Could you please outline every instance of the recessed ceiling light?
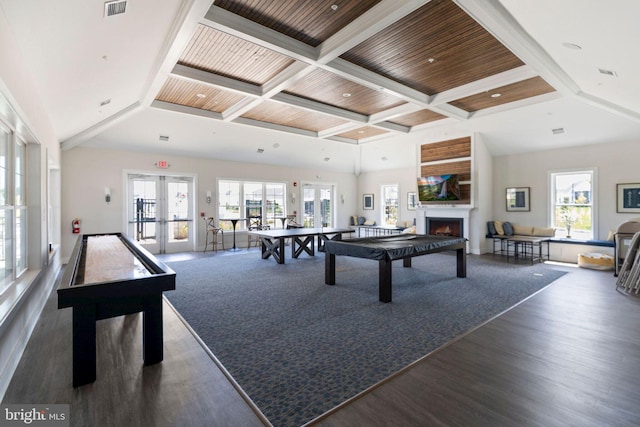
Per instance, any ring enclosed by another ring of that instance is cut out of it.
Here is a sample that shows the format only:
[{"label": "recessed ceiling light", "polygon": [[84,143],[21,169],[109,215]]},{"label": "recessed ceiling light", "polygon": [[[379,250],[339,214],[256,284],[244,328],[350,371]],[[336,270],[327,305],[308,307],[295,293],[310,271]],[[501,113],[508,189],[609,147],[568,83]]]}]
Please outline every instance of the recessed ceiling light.
[{"label": "recessed ceiling light", "polygon": [[384,156],[382,157],[381,158],[382,161],[386,161],[389,159],[385,156]]},{"label": "recessed ceiling light", "polygon": [[346,98],[351,97],[351,93],[343,93],[342,96]]},{"label": "recessed ceiling light", "polygon": [[360,130],[356,133],[360,134],[364,134],[366,132],[364,130]]},{"label": "recessed ceiling light", "polygon": [[257,154],[258,153],[260,154],[264,152],[264,149],[260,148],[258,148],[257,150]]},{"label": "recessed ceiling light", "polygon": [[552,129],[552,133],[555,135],[559,134],[563,134],[565,132],[564,129],[565,128],[554,128],[556,129]]},{"label": "recessed ceiling light", "polygon": [[491,94],[491,97],[493,98],[497,98],[501,96],[501,94],[499,93],[495,93]]},{"label": "recessed ceiling light", "polygon": [[107,105],[111,102],[111,99],[107,99],[105,100],[101,102],[100,101],[100,105],[101,107]]},{"label": "recessed ceiling light", "polygon": [[337,4],[333,4],[329,7],[334,11],[336,11],[338,9],[338,5]]},{"label": "recessed ceiling light", "polygon": [[278,143],[274,143],[272,147],[275,149],[279,148],[280,146],[280,144]]},{"label": "recessed ceiling light", "polygon": [[160,135],[159,138],[159,140],[165,142],[169,141],[169,138],[171,138],[167,135]]},{"label": "recessed ceiling light", "polygon": [[426,60],[430,63],[431,63],[435,62],[435,58],[431,58],[433,57],[429,58]]},{"label": "recessed ceiling light", "polygon": [[199,93],[195,95],[199,98],[205,98],[206,96],[206,95],[202,93]]},{"label": "recessed ceiling light", "polygon": [[330,157],[324,157],[324,159],[323,159],[325,162],[330,160]]},{"label": "recessed ceiling light", "polygon": [[565,42],[561,44],[566,48],[574,50],[581,50],[582,48],[582,47],[574,43],[569,42]]}]

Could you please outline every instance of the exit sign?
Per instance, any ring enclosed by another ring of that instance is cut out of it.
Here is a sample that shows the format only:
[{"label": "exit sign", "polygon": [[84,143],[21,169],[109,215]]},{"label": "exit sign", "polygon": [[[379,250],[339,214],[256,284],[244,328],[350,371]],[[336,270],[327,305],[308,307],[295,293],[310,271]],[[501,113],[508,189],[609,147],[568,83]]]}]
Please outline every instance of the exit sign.
[{"label": "exit sign", "polygon": [[157,161],[156,164],[157,168],[165,169],[169,166],[167,161],[164,161],[160,160],[162,161]]}]

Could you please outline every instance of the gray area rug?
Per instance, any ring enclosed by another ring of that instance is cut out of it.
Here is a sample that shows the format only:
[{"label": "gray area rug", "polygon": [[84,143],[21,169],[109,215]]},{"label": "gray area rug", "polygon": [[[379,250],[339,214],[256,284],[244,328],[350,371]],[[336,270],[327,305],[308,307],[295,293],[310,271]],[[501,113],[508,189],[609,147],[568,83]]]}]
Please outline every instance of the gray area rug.
[{"label": "gray area rug", "polygon": [[278,265],[272,259],[262,260],[258,251],[230,255],[226,254],[194,260],[167,263],[177,272],[176,290],[164,294],[192,327],[274,426],[300,426],[430,352],[508,309],[565,274],[545,265],[514,265],[490,256],[468,256],[467,278],[457,278],[455,252],[429,255],[413,259],[413,268],[403,268],[399,261],[393,265],[393,303],[378,303],[378,265],[376,261],[337,256],[335,286],[324,285],[324,254],[289,259],[285,265]]}]

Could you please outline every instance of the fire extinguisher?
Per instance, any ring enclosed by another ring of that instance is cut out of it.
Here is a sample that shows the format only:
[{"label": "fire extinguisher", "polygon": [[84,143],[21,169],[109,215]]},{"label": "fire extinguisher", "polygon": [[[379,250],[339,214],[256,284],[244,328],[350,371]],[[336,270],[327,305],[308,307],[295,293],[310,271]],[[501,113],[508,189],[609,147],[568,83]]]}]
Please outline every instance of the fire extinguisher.
[{"label": "fire extinguisher", "polygon": [[72,230],[73,234],[79,234],[80,232],[80,220],[76,218],[72,222]]}]

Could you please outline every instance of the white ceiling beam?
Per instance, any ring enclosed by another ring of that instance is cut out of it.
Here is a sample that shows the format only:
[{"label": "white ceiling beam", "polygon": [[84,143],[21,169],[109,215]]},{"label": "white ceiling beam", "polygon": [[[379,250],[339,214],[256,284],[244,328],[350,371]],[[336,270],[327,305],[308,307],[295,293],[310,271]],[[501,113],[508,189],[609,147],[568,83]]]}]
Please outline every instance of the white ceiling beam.
[{"label": "white ceiling beam", "polygon": [[381,121],[383,122],[372,123],[371,126],[385,130],[390,131],[406,134],[411,132],[411,128],[406,126],[394,123],[387,121]]},{"label": "white ceiling beam", "polygon": [[296,96],[291,94],[283,93],[279,93],[272,97],[271,99],[285,104],[305,109],[313,112],[327,115],[351,121],[357,122],[364,126],[369,118],[365,115],[357,113],[347,110]]},{"label": "white ceiling beam", "polygon": [[316,52],[315,48],[297,40],[277,32],[219,7],[212,5],[209,9],[204,18],[200,21],[202,24],[271,50],[281,54],[303,62],[311,64],[315,62]]},{"label": "white ceiling beam", "polygon": [[61,149],[64,151],[78,146],[92,138],[137,111],[141,110],[142,108],[141,102],[137,101],[96,124],[84,130],[61,142]]},{"label": "white ceiling beam", "polygon": [[429,3],[430,0],[415,1],[416,0],[383,0],[357,18],[317,47],[317,57],[319,63],[326,63],[336,58],[347,51],[368,39],[385,28],[396,22],[425,4]]},{"label": "white ceiling beam", "polygon": [[210,6],[212,0],[188,0],[183,1],[179,11],[165,39],[165,41],[156,61],[157,65],[152,71],[142,96],[141,103],[144,106],[149,106],[166,81],[166,77],[172,68],[178,61],[181,54],[191,39],[196,28],[198,22]]},{"label": "white ceiling beam", "polygon": [[334,136],[338,134],[347,132],[363,127],[363,123],[356,123],[351,122],[340,125],[318,132],[318,135],[320,138],[331,139],[330,137]]},{"label": "white ceiling beam", "polygon": [[266,122],[256,120],[242,117],[240,117],[232,122],[243,124],[259,127],[266,129],[278,131],[282,131],[295,134],[316,138],[319,136],[316,132],[293,127]]},{"label": "white ceiling beam", "polygon": [[339,58],[338,58],[325,65],[322,65],[323,68],[346,79],[375,90],[379,90],[383,92],[400,98],[409,102],[414,102],[428,106],[429,102],[428,95],[366,69]]},{"label": "white ceiling beam", "polygon": [[262,97],[270,97],[289,87],[316,69],[317,67],[296,61],[269,81],[262,86]]},{"label": "white ceiling beam", "polygon": [[463,10],[524,62],[537,72],[540,76],[557,90],[565,94],[576,94],[579,90],[578,85],[557,64],[550,56],[522,27],[504,7],[498,0],[484,0],[480,3],[476,0],[453,0]]},{"label": "white ceiling beam", "polygon": [[222,114],[213,111],[196,108],[162,101],[154,100],[149,107],[153,108],[171,111],[186,114],[215,119],[222,120]]},{"label": "white ceiling beam", "polygon": [[223,120],[229,122],[234,120],[262,103],[263,99],[259,98],[255,99],[249,98],[245,98],[231,107],[226,110],[222,113]]},{"label": "white ceiling beam", "polygon": [[171,75],[178,78],[185,79],[215,87],[221,89],[229,91],[242,95],[256,98],[262,96],[262,90],[260,86],[255,85],[237,80],[198,69],[185,66],[177,63],[172,70]]},{"label": "white ceiling beam", "polygon": [[520,108],[544,102],[549,102],[563,97],[559,92],[551,92],[503,104],[470,113],[470,119],[473,119]]},{"label": "white ceiling beam", "polygon": [[373,114],[369,118],[369,123],[374,123],[386,121],[404,115],[413,113],[420,110],[424,109],[424,108],[415,104],[410,103],[406,103],[399,106],[395,107]]},{"label": "white ceiling beam", "polygon": [[514,69],[510,70],[491,76],[433,95],[431,99],[431,104],[434,105],[442,104],[501,87],[507,85],[539,76],[531,67],[525,65]]}]

